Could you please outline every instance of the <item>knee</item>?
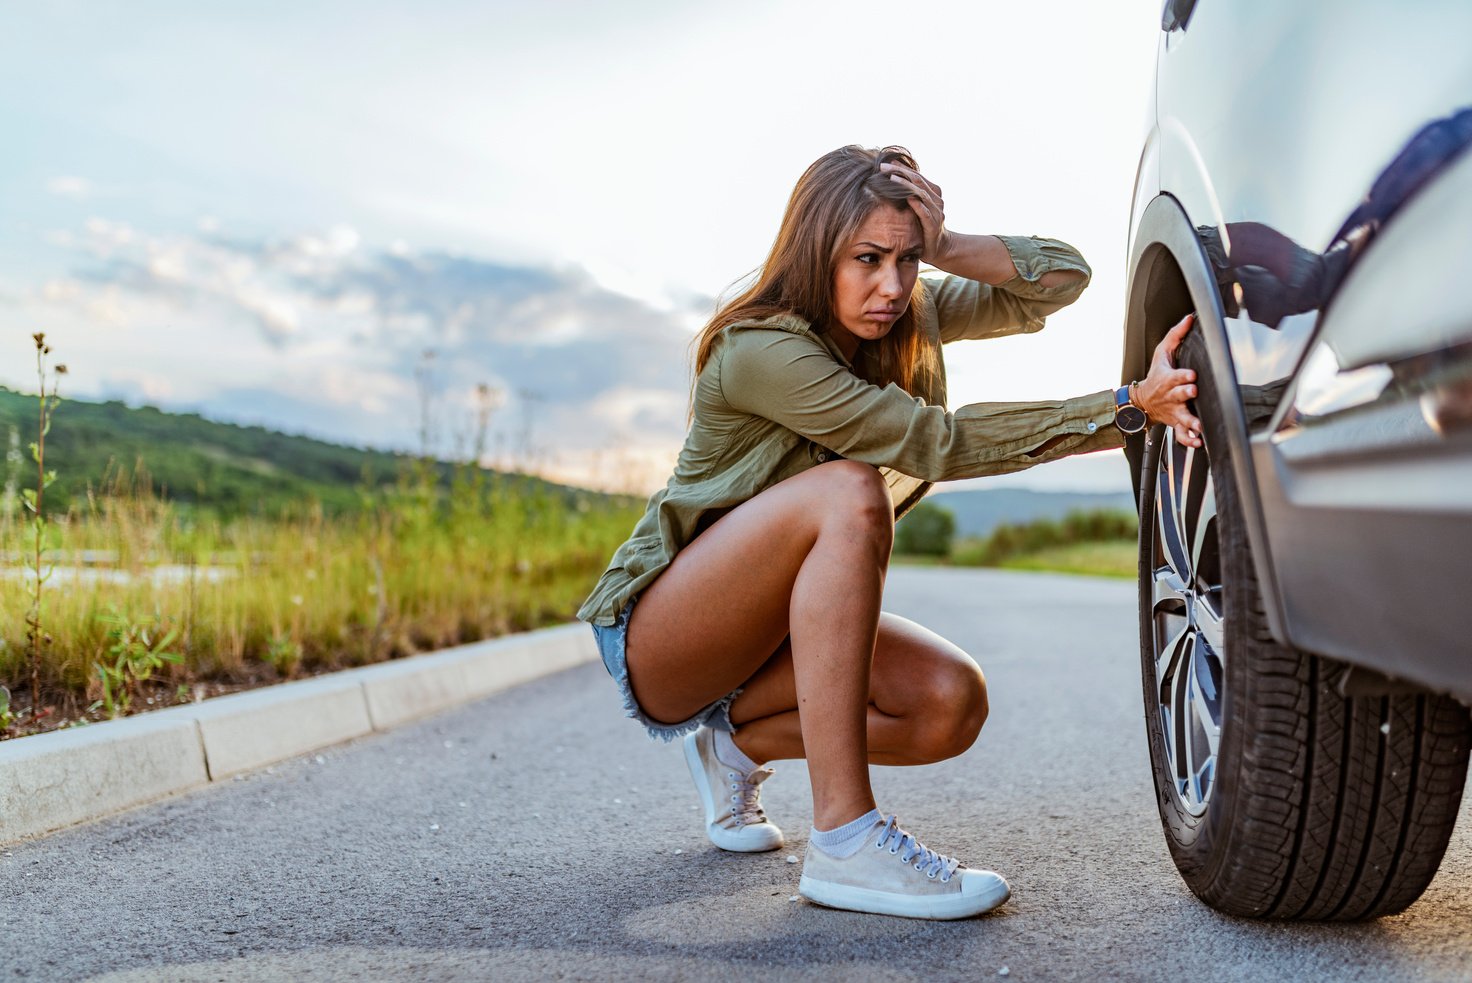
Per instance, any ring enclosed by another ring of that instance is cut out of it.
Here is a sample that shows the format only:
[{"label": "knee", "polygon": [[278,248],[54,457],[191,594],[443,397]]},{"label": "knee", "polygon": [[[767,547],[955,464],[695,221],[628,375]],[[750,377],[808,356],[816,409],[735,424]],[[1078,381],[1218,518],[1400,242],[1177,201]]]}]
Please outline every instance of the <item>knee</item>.
[{"label": "knee", "polygon": [[949,660],[931,674],[925,686],[924,710],[917,719],[916,752],[926,763],[944,760],[961,754],[974,744],[988,715],[987,687],[983,672],[970,657],[963,654],[958,658]]},{"label": "knee", "polygon": [[843,460],[819,465],[813,473],[820,483],[825,519],[842,525],[845,529],[861,531],[887,546],[892,543],[894,522],[892,499],[883,478],[875,467],[861,462]]}]

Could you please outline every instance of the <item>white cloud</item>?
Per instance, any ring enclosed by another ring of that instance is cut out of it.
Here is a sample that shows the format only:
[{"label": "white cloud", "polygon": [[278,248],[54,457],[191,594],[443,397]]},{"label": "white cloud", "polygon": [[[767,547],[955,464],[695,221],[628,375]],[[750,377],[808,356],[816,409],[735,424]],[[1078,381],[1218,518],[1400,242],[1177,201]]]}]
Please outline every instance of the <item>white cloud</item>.
[{"label": "white cloud", "polygon": [[90,250],[95,255],[105,259],[116,251],[133,246],[135,239],[134,230],[126,222],[114,222],[98,216],[94,216],[87,219],[84,226],[85,237],[81,240],[84,247]]},{"label": "white cloud", "polygon": [[184,251],[178,247],[149,243],[147,265],[149,274],[159,281],[184,281],[186,274]]},{"label": "white cloud", "polygon": [[604,393],[590,404],[589,409],[600,420],[620,432],[631,435],[652,430],[657,432],[671,421],[683,421],[687,404],[685,392],[666,389],[640,389],[621,387]]},{"label": "white cloud", "polygon": [[331,361],[315,360],[305,364],[298,374],[306,377],[301,381],[316,387],[325,400],[342,408],[359,411],[369,416],[380,416],[393,412],[395,408],[411,405],[414,395],[412,384],[399,375]]},{"label": "white cloud", "polygon": [[[416,369],[430,350],[430,424],[439,453],[464,452],[473,429],[476,385],[489,385],[500,404],[492,413],[492,442],[502,466],[533,464],[600,484],[626,488],[630,473],[657,484],[651,462],[671,463],[684,427],[687,331],[676,314],[607,290],[581,269],[507,266],[463,255],[375,249],[346,226],[263,240],[233,238],[221,232],[157,234],[96,216],[55,244],[68,247],[76,262],[68,275],[49,278],[28,293],[36,321],[55,325],[65,338],[73,392],[85,396],[118,396],[362,444],[417,449],[421,410]],[[610,447],[636,456],[643,464],[607,475]]]},{"label": "white cloud", "polygon": [[79,201],[89,197],[94,193],[94,188],[91,182],[84,178],[73,176],[57,176],[48,180],[45,185],[46,191],[53,195]]},{"label": "white cloud", "polygon": [[56,308],[71,308],[93,322],[112,327],[125,324],[128,318],[121,291],[114,285],[99,285],[88,284],[71,277],[59,277],[46,280],[39,289],[39,297],[46,305]]},{"label": "white cloud", "polygon": [[44,300],[50,303],[65,303],[74,301],[82,297],[84,288],[76,279],[62,277],[48,280],[41,286],[41,295]]}]

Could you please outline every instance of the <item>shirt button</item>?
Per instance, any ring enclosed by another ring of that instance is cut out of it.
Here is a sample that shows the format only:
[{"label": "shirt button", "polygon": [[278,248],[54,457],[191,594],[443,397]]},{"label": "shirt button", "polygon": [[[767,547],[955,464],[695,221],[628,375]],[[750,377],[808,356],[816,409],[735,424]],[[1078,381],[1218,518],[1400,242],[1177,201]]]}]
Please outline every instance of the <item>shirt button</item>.
[{"label": "shirt button", "polygon": [[828,457],[827,452],[820,452],[817,456],[818,462],[822,463],[827,461]]},{"label": "shirt button", "polygon": [[1087,430],[1090,434],[1096,432],[1097,428],[1097,422],[1090,421],[1087,425]]}]

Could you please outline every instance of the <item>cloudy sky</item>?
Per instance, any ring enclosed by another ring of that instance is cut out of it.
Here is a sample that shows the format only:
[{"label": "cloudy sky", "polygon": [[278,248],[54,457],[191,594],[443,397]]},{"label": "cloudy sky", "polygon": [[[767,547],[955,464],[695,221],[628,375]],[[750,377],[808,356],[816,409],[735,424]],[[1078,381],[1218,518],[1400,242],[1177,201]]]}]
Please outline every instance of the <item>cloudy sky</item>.
[{"label": "cloudy sky", "polygon": [[[43,330],[70,371],[64,395],[121,399],[362,445],[417,449],[428,390],[430,436],[442,454],[467,446],[480,383],[499,394],[487,444],[489,457],[583,483],[648,491],[662,483],[683,436],[689,340],[721,292],[763,259],[794,179],[818,155],[845,143],[906,145],[945,191],[949,226],[959,231],[1050,235],[1075,243],[1096,269],[1092,288],[1039,335],[947,347],[952,403],[1069,396],[1106,388],[1118,377],[1126,223],[1158,31],[1159,1],[933,2],[906,14],[892,4],[853,2],[426,2],[0,3],[0,385],[35,391],[32,331]],[[1038,487],[1124,488],[1123,457],[1111,453],[1057,463],[991,482]]]}]

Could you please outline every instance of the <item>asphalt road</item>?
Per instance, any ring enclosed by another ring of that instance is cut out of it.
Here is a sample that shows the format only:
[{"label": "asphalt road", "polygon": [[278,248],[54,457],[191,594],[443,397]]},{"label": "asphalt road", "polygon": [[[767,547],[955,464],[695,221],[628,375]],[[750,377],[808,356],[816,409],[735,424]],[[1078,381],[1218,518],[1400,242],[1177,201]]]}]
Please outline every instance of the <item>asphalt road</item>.
[{"label": "asphalt road", "polygon": [[393,733],[378,735],[113,818],[0,851],[0,979],[117,981],[581,979],[702,980],[785,979],[942,980],[954,979],[1465,980],[1472,976],[1472,835],[1466,806],[1448,857],[1425,897],[1402,915],[1356,926],[1257,923],[1217,915],[1188,894],[1167,856],[1150,792],[1136,664],[1132,584],[1051,575],[904,569],[891,574],[886,607],[940,630],[979,658],[991,685],[992,715],[976,746],[959,759],[921,768],[876,768],[879,805],[935,846],[1010,877],[1014,898],[994,915],[962,922],[932,923],[826,910],[793,897],[811,818],[802,763],[784,762],[764,788],[769,814],[789,833],[788,849],[765,855],[726,855],[706,843],[678,747],[653,743],[620,711],[602,666],[585,666]]}]

